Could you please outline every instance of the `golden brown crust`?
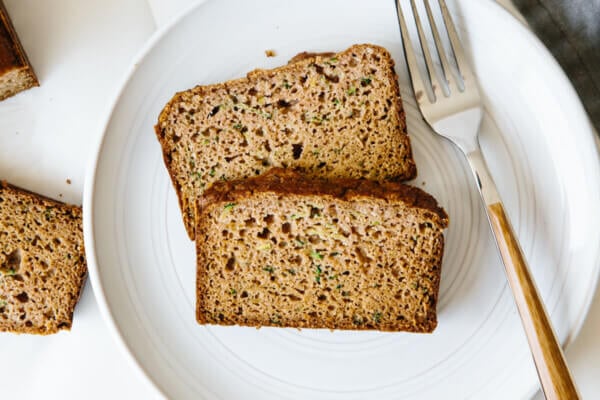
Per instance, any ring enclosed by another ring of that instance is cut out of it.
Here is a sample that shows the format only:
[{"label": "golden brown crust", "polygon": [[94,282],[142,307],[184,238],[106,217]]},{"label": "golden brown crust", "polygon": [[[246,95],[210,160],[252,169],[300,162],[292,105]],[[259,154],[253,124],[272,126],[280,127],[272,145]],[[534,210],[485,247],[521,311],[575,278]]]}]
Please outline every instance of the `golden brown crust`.
[{"label": "golden brown crust", "polygon": [[298,195],[312,195],[329,196],[348,201],[358,197],[372,197],[392,201],[402,201],[409,207],[419,208],[429,211],[436,216],[442,229],[448,226],[448,217],[444,209],[439,206],[435,198],[429,194],[418,188],[397,182],[380,182],[361,179],[336,179],[332,180],[312,179],[293,171],[280,168],[272,168],[261,176],[234,181],[218,182],[205,191],[203,197],[198,200],[198,205],[200,212],[207,205],[218,202],[234,202],[240,199],[251,196],[255,192],[263,192],[270,191],[282,196],[293,194]]},{"label": "golden brown crust", "polygon": [[80,297],[87,273],[82,230],[82,213],[80,207],[65,204],[9,184],[4,181],[0,181],[0,269],[0,331],[46,335],[71,328],[74,309]]},{"label": "golden brown crust", "polygon": [[164,161],[177,193],[187,232],[190,238],[194,239],[194,212],[196,199],[217,180],[245,178],[262,173],[272,166],[292,168],[314,177],[335,178],[364,178],[380,181],[397,181],[415,178],[416,170],[406,126],[393,59],[385,49],[372,45],[356,45],[331,57],[306,53],[294,63],[270,70],[254,70],[247,77],[216,84],[201,86],[177,93],[161,111],[155,131],[162,148]]},{"label": "golden brown crust", "polygon": [[[39,86],[39,83],[26,54],[15,31],[6,9],[2,1],[0,0],[0,101],[15,94],[19,91],[27,89],[33,86]],[[6,75],[9,79],[1,79]]]},{"label": "golden brown crust", "polygon": [[81,215],[81,206],[64,203],[51,198],[20,187],[15,185],[11,184],[5,180],[0,180],[0,189],[9,189],[17,193],[20,193],[29,197],[31,201],[36,202],[39,204],[52,204],[55,206],[60,206],[61,208],[70,209],[77,215]]},{"label": "golden brown crust", "polygon": [[335,53],[333,52],[309,52],[305,51],[297,54],[288,61],[288,64],[290,64],[309,59],[316,60],[317,57],[328,58],[334,57]]}]

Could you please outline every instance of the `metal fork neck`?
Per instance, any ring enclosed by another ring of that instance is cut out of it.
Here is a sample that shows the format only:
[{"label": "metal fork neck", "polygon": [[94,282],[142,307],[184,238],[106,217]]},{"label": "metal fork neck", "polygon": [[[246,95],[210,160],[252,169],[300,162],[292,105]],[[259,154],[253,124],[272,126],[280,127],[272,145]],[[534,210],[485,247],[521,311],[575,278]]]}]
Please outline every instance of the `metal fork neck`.
[{"label": "metal fork neck", "polygon": [[486,206],[497,203],[501,203],[501,200],[494,182],[489,171],[479,146],[474,149],[465,153],[476,181],[479,190],[482,198]]},{"label": "metal fork neck", "polygon": [[[460,103],[442,100],[433,106],[437,111],[441,113],[440,116],[435,115],[431,116],[427,119],[430,123],[434,131],[449,139],[461,149],[466,154],[479,150],[477,136],[482,119],[483,111],[479,105],[468,107]],[[449,106],[459,107],[456,110]]]}]

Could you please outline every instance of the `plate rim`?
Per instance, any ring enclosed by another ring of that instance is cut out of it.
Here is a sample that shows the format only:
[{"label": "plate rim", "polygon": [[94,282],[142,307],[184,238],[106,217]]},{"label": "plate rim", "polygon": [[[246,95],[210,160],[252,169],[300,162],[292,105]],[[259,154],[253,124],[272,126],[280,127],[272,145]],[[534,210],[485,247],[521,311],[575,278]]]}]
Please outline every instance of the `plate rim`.
[{"label": "plate rim", "polygon": [[[211,0],[196,0],[165,25],[159,27],[146,41],[137,52],[116,86],[114,94],[107,103],[106,111],[100,120],[96,142],[93,147],[93,152],[86,167],[83,195],[83,225],[84,241],[90,281],[99,310],[114,341],[129,364],[149,387],[153,388],[156,393],[164,398],[168,397],[161,385],[154,379],[143,364],[138,360],[116,321],[107,301],[107,296],[100,277],[95,240],[93,215],[96,180],[98,165],[109,127],[116,108],[123,96],[126,88],[134,77],[138,67],[161,40],[166,36],[182,21],[194,13]],[[600,176],[600,140],[596,137],[594,128],[573,85],[550,51],[532,31],[505,8],[493,0],[488,0],[484,3],[511,24],[523,35],[529,37],[548,62],[547,66],[567,91],[567,97],[572,98],[573,110],[577,116],[589,126],[588,133],[594,146],[595,174]],[[600,256],[595,263],[588,292],[585,297],[581,310],[563,344],[565,350],[572,344],[579,334],[586,320],[599,284],[600,276]],[[524,394],[530,399],[540,390],[537,382],[533,382],[531,390]]]},{"label": "plate rim", "polygon": [[90,159],[86,168],[83,192],[83,200],[82,207],[84,246],[86,250],[86,259],[88,267],[88,274],[94,296],[102,318],[105,322],[111,337],[128,363],[139,377],[161,397],[167,399],[167,395],[160,385],[153,379],[145,367],[135,356],[117,323],[110,309],[99,272],[93,219],[94,199],[96,179],[98,164],[112,117],[116,108],[124,93],[126,88],[136,73],[138,65],[145,59],[159,41],[184,19],[210,0],[197,0],[165,25],[158,27],[140,48],[132,59],[117,85],[113,95],[108,102],[107,109],[99,124],[97,139],[93,147],[93,155]]}]

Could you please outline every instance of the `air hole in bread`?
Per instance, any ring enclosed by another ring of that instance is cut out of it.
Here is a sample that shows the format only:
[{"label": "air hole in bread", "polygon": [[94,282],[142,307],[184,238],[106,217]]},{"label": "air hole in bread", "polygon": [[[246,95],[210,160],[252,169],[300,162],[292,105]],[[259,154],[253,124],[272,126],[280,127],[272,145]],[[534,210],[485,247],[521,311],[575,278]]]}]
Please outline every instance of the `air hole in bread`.
[{"label": "air hole in bread", "polygon": [[29,297],[27,293],[25,292],[21,292],[21,293],[15,296],[15,297],[19,302],[24,303],[28,302],[29,301]]},{"label": "air hole in bread", "polygon": [[311,207],[310,214],[310,218],[320,217],[320,212],[321,210],[317,207]]},{"label": "air hole in bread", "polygon": [[5,274],[13,274],[19,271],[21,265],[22,257],[20,249],[16,249],[7,255],[4,265],[0,266],[0,273]]},{"label": "air hole in bread", "polygon": [[432,225],[431,224],[427,222],[428,223],[423,223],[419,224],[418,228],[420,233],[425,233],[426,231],[432,227]]},{"label": "air hole in bread", "polygon": [[281,99],[276,102],[278,108],[283,109],[290,107],[294,104],[298,102],[297,101],[293,102],[290,102],[286,100],[282,99]]},{"label": "air hole in bread", "polygon": [[295,159],[295,160],[299,159],[303,151],[303,145],[302,143],[292,144],[292,149],[293,159]]},{"label": "air hole in bread", "polygon": [[208,116],[211,117],[212,117],[218,113],[220,109],[220,106],[215,106],[210,112]]},{"label": "air hole in bread", "polygon": [[269,229],[265,227],[261,232],[257,233],[257,237],[261,238],[262,239],[266,239],[268,238],[270,233]]},{"label": "air hole in bread", "polygon": [[228,271],[233,271],[235,266],[235,261],[236,263],[235,257],[231,256],[227,261],[225,269]]},{"label": "air hole in bread", "polygon": [[338,83],[339,81],[339,76],[335,75],[325,74],[325,77],[327,81],[334,83]]}]

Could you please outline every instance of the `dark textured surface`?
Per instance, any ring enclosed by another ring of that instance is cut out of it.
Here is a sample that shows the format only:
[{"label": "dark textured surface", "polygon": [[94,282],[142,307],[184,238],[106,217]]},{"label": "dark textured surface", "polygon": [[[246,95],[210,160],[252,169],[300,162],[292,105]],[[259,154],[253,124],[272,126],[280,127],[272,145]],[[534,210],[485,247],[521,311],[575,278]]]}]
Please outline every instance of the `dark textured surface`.
[{"label": "dark textured surface", "polygon": [[514,5],[518,8],[528,22],[531,28],[548,48],[565,71],[575,87],[594,126],[600,133],[600,0],[513,0]]}]

